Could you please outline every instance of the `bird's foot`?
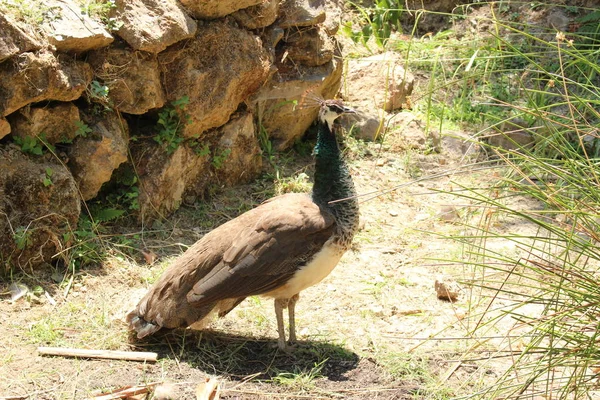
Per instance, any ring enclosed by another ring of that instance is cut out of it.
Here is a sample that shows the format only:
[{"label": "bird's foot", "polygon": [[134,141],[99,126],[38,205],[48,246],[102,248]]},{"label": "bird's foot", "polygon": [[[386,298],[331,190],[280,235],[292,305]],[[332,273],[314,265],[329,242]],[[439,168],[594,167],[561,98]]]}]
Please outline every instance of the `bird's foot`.
[{"label": "bird's foot", "polygon": [[279,342],[277,345],[278,350],[288,355],[291,355],[296,350],[297,346],[297,344],[288,342],[284,342],[284,343],[282,346]]},{"label": "bird's foot", "polygon": [[278,340],[276,346],[274,343],[273,347],[276,347],[278,350],[287,354],[291,354],[297,347],[297,343],[295,339],[291,341],[291,337],[289,341],[287,341],[283,338],[281,336]]}]

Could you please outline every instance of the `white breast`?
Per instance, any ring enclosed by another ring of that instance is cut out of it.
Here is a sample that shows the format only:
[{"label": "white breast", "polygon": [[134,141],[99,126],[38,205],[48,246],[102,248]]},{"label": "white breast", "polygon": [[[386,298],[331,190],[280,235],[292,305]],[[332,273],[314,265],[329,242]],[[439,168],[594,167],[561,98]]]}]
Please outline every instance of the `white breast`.
[{"label": "white breast", "polygon": [[344,250],[337,246],[331,244],[327,241],[322,250],[317,253],[304,267],[297,271],[291,279],[283,286],[267,293],[263,296],[278,298],[289,298],[309,287],[314,285],[324,279],[335,267],[344,253]]}]

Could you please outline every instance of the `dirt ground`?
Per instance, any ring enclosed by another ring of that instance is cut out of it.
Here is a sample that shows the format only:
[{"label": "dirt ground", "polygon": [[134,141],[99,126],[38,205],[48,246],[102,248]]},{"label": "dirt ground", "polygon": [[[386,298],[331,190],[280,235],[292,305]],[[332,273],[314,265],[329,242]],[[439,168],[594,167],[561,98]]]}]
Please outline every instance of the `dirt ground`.
[{"label": "dirt ground", "polygon": [[[214,322],[209,332],[176,331],[144,342],[130,342],[123,317],[171,260],[211,227],[235,216],[274,191],[268,179],[214,196],[204,208],[185,207],[158,227],[133,233],[122,227],[122,235],[134,238],[126,245],[134,250],[133,257],[125,256],[114,242],[107,242],[107,257],[102,265],[71,273],[50,268],[43,277],[18,274],[0,285],[0,377],[0,399],[82,399],[128,386],[141,385],[157,388],[152,398],[194,399],[197,385],[217,376],[221,399],[306,399],[329,398],[360,399],[443,399],[471,393],[503,372],[508,364],[502,359],[489,363],[489,358],[502,343],[476,341],[482,359],[468,362],[461,355],[474,344],[466,339],[472,327],[468,314],[477,311],[480,298],[465,289],[455,304],[438,299],[433,285],[438,276],[457,281],[468,277],[468,269],[443,260],[460,258],[461,246],[442,236],[460,233],[467,208],[459,199],[445,192],[455,190],[457,181],[482,186],[492,178],[490,171],[446,175],[414,183],[415,178],[452,171],[476,157],[460,139],[443,137],[442,153],[425,155],[413,150],[402,150],[402,140],[391,135],[382,144],[353,141],[348,144],[351,169],[359,194],[390,189],[409,182],[413,183],[378,197],[364,196],[361,205],[361,228],[353,246],[330,276],[319,284],[302,292],[297,308],[297,324],[300,342],[294,352],[287,355],[276,350],[277,333],[272,301],[250,297],[224,319]],[[37,346],[71,347],[97,349],[153,351],[159,355],[157,363],[39,356]],[[294,154],[286,169],[292,183],[302,181],[304,172],[311,176],[311,157]],[[11,303],[9,285],[15,281],[46,292]],[[156,253],[159,259],[149,265],[141,254],[142,249]]]}]

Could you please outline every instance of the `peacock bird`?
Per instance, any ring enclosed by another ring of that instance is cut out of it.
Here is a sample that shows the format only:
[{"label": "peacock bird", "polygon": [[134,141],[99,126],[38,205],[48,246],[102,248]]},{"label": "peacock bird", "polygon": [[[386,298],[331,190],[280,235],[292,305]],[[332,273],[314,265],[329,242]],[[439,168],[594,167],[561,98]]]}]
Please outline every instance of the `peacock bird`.
[{"label": "peacock bird", "polygon": [[321,281],[330,273],[350,246],[359,223],[359,210],[352,179],[337,142],[334,124],[336,119],[344,113],[355,113],[338,100],[320,100],[317,143],[314,150],[315,160],[314,184],[312,194],[290,193],[271,198],[255,208],[210,231],[173,262],[137,305],[127,316],[128,327],[136,332],[138,338],[143,338],[165,328],[184,328],[201,329],[207,325],[213,315],[224,316],[248,296],[260,295],[273,298],[278,330],[278,347],[282,350],[290,350],[285,337],[283,309],[288,308],[289,326],[289,343],[295,342],[295,306],[301,291]]}]

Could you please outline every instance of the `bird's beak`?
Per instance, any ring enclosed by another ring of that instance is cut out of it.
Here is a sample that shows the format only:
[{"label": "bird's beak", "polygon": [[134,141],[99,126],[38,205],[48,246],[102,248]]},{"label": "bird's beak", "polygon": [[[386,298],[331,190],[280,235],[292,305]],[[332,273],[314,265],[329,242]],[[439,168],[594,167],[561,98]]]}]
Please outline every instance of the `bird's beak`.
[{"label": "bird's beak", "polygon": [[352,108],[344,106],[343,109],[343,113],[348,114],[354,114],[358,113]]}]

